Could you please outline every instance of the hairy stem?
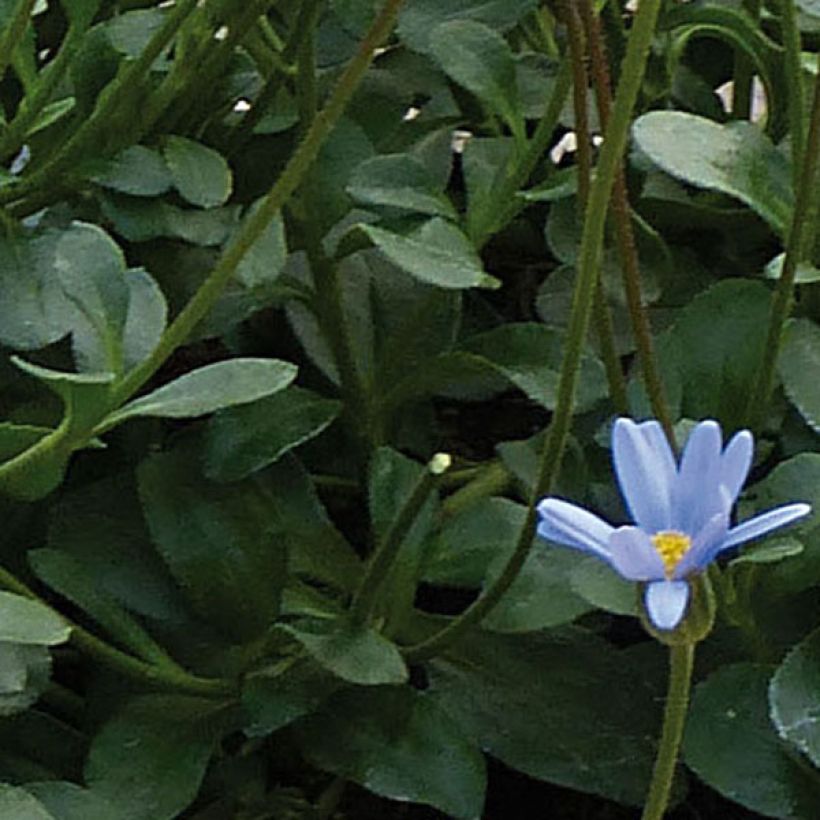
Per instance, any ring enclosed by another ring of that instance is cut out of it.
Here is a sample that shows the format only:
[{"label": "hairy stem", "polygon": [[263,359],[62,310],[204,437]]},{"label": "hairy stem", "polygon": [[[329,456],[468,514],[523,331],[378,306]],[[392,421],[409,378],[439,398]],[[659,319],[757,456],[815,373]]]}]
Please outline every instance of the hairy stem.
[{"label": "hairy stem", "polygon": [[[578,202],[580,213],[584,213],[589,196],[592,162],[591,139],[587,107],[588,97],[588,78],[585,59],[586,48],[584,31],[574,0],[564,0],[562,10],[569,34],[568,40],[573,76],[573,101],[577,147]],[[600,279],[596,286],[593,315],[606,372],[611,400],[619,414],[626,414],[628,410],[626,385],[615,343],[613,322]]]},{"label": "hairy stem", "polygon": [[[675,446],[672,420],[655,354],[651,329],[643,302],[640,279],[640,265],[635,242],[622,160],[618,167],[612,192],[611,207],[626,299],[646,387],[653,413],[660,420],[671,446]],[[611,115],[611,86],[601,30],[591,0],[580,0],[579,5],[587,36],[599,115],[602,127],[606,128]]]},{"label": "hairy stem", "polygon": [[642,815],[642,820],[661,820],[667,807],[677,761],[688,709],[695,647],[695,643],[687,642],[669,646],[669,658],[670,668],[662,734],[647,797]]},{"label": "hairy stem", "polygon": [[375,603],[380,588],[396,559],[400,548],[406,536],[434,489],[440,477],[450,466],[450,457],[444,454],[436,454],[425,468],[375,551],[368,562],[365,572],[351,604],[350,613],[352,622],[357,625],[365,624]]}]

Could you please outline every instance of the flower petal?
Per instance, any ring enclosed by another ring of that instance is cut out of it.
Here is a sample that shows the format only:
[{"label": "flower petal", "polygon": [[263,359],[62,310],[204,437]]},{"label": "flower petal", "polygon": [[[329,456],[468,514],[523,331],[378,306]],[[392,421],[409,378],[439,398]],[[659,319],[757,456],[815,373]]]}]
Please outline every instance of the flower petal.
[{"label": "flower petal", "polygon": [[689,585],[686,581],[675,580],[671,581],[656,581],[648,584],[645,591],[644,600],[647,613],[654,626],[662,630],[672,630],[679,624],[685,613],[690,595]]},{"label": "flower petal", "polygon": [[784,526],[805,516],[811,512],[811,505],[804,503],[795,503],[779,507],[754,517],[743,522],[730,530],[718,550],[722,551],[743,542],[757,538],[777,528]]},{"label": "flower petal", "polygon": [[638,581],[649,581],[663,578],[665,569],[663,560],[648,535],[638,527],[630,526],[624,526],[615,530],[611,536],[609,543],[612,565],[620,575],[629,580]]},{"label": "flower petal", "polygon": [[614,528],[597,516],[582,508],[560,499],[550,497],[542,500],[537,507],[541,520],[538,526],[538,535],[548,540],[593,553],[609,562],[610,556],[608,543]]},{"label": "flower petal", "polygon": [[684,555],[675,569],[674,578],[680,580],[694,572],[698,572],[704,569],[713,559],[721,547],[726,535],[729,525],[729,516],[725,513],[717,513],[696,535],[689,549]]},{"label": "flower petal", "polygon": [[752,462],[754,442],[752,434],[747,430],[743,430],[734,435],[721,456],[720,477],[721,484],[726,487],[734,504],[746,479]]},{"label": "flower petal", "polygon": [[637,424],[628,418],[618,418],[613,426],[612,443],[614,466],[622,494],[634,520],[647,532],[655,532],[669,528],[671,520],[671,493],[676,480],[676,469],[673,455],[659,422],[653,421]]},{"label": "flower petal", "polygon": [[725,508],[725,497],[719,494],[722,440],[720,426],[716,421],[708,420],[697,424],[690,434],[683,452],[673,498],[673,528],[690,535],[696,535],[716,513],[723,511],[728,514],[729,510]]}]

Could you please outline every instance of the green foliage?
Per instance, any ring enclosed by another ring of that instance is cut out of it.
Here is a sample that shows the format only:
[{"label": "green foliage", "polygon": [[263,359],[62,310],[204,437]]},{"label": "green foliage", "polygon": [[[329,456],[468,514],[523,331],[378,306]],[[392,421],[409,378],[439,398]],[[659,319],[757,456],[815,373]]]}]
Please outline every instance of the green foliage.
[{"label": "green foliage", "polygon": [[[630,413],[640,420],[666,409],[681,441],[690,424],[715,418],[727,434],[754,424],[753,484],[741,496],[736,520],[804,500],[815,509],[781,537],[748,545],[709,570],[719,610],[713,634],[697,651],[695,690],[673,799],[683,816],[715,813],[714,792],[764,816],[811,818],[819,801],[820,337],[817,180],[811,178],[810,122],[820,13],[817,2],[595,3],[615,83],[610,126],[599,121],[594,74],[573,77],[564,4],[536,0],[0,0],[0,816],[37,820],[392,817],[414,802],[457,819],[496,812],[498,794],[487,797],[486,754],[501,762],[488,786],[506,794],[505,814],[522,813],[508,779],[523,774],[557,817],[626,816],[645,799],[663,714],[665,654],[639,630],[640,588],[597,559],[534,535],[535,489],[585,506],[618,525],[632,520],[619,499],[607,449],[613,417]],[[632,235],[605,213],[621,163]],[[760,78],[766,102],[758,122],[745,121],[743,99],[752,73]],[[661,8],[644,67],[633,49],[651,8]],[[590,135],[573,107],[572,82],[585,82]],[[569,137],[589,140],[591,180]],[[730,79],[742,104],[726,107],[717,92]],[[646,386],[653,361],[665,394]]]}]

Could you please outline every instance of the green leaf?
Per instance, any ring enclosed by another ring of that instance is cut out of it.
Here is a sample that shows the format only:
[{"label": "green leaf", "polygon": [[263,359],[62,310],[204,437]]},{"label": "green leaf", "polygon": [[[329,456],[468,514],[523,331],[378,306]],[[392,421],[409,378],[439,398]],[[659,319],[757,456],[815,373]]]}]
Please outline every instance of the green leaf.
[{"label": "green leaf", "polygon": [[279,629],[297,640],[316,662],[336,676],[351,683],[368,686],[405,683],[408,676],[407,668],[396,645],[370,627],[355,627],[344,622],[302,621],[295,625],[289,624],[279,625]]},{"label": "green leaf", "polygon": [[93,739],[85,767],[85,780],[93,792],[108,800],[117,809],[116,820],[174,820],[196,797],[217,736],[213,713],[220,705],[208,700],[179,696],[149,695],[133,699],[107,723]]},{"label": "green leaf", "polygon": [[324,398],[308,390],[292,386],[278,393],[253,402],[221,411],[210,420],[205,440],[204,462],[206,475],[215,481],[236,481],[275,462],[287,452],[320,434],[341,412],[341,402]]},{"label": "green leaf", "polygon": [[[575,628],[516,636],[479,633],[466,637],[429,665],[429,692],[447,713],[493,757],[530,776],[633,805],[643,804],[655,753],[654,739],[660,728],[660,691],[646,662]],[[652,648],[660,665],[659,649]]]},{"label": "green leaf", "polygon": [[352,781],[381,796],[431,805],[452,817],[473,820],[481,815],[486,781],[484,762],[475,742],[426,695],[405,687],[382,687],[375,689],[356,689],[340,692],[332,697],[321,711],[297,724],[296,733],[303,754],[316,766]]},{"label": "green leaf", "polygon": [[72,603],[78,606],[105,629],[111,636],[146,660],[159,663],[168,663],[168,655],[151,637],[136,619],[129,614],[102,589],[96,585],[94,572],[77,559],[68,553],[52,549],[36,549],[28,553],[28,560],[36,575],[46,584]]},{"label": "green leaf", "polygon": [[680,312],[674,326],[662,336],[658,346],[663,369],[673,378],[677,375],[683,390],[681,415],[688,418],[720,418],[725,430],[737,429],[742,426],[746,413],[746,405],[761,362],[770,303],[770,290],[759,282],[737,279],[720,282],[699,295]]},{"label": "green leaf", "polygon": [[67,332],[65,317],[65,297],[52,265],[54,246],[57,232],[29,237],[7,236],[5,230],[0,237],[0,343],[17,350],[33,350],[55,342]]},{"label": "green leaf", "polygon": [[500,556],[506,556],[515,543],[523,525],[526,510],[523,506],[504,498],[493,497],[469,508],[459,515],[448,517],[439,531],[432,539],[426,550],[423,575],[424,580],[430,583],[466,588],[479,588],[483,582],[490,564]]},{"label": "green leaf", "polygon": [[0,642],[0,717],[8,717],[22,712],[30,707],[40,698],[51,682],[51,658],[45,645]]},{"label": "green leaf", "polygon": [[465,235],[454,226],[438,217],[427,221],[419,230],[408,236],[402,236],[381,228],[363,224],[356,226],[392,263],[421,281],[445,288],[496,287],[499,282],[484,272],[480,258]]},{"label": "green leaf", "polygon": [[159,153],[143,146],[137,145],[128,148],[106,162],[104,170],[93,177],[94,181],[101,186],[133,196],[152,197],[163,194],[171,188],[173,181],[167,166]]},{"label": "green leaf", "polygon": [[[124,325],[118,337],[110,336],[115,351],[116,361],[111,363],[119,366],[126,372],[148,357],[159,342],[167,320],[167,306],[163,293],[150,275],[142,269],[133,269],[125,272],[125,281],[128,291],[128,307]],[[85,372],[99,372],[109,367],[109,357],[103,345],[104,341],[90,326],[83,329],[75,327],[73,338],[74,357]]]},{"label": "green leaf", "polygon": [[721,192],[741,200],[765,220],[781,236],[785,235],[790,222],[793,203],[790,169],[786,158],[755,125],[739,122],[721,125],[701,117],[678,111],[654,111],[639,117],[633,126],[633,137],[638,148],[663,170],[691,185]]},{"label": "green leaf", "polygon": [[[536,540],[531,549],[519,574],[499,603],[484,620],[485,628],[495,632],[512,633],[530,632],[569,623],[592,609],[590,603],[580,596],[571,584],[571,574],[576,566],[578,556],[571,552],[546,545],[540,540]],[[501,574],[511,551],[508,545],[505,555],[499,556],[488,569],[487,586]]]},{"label": "green leaf", "polygon": [[297,370],[295,365],[275,359],[235,358],[202,367],[188,373],[156,390],[125,405],[107,417],[102,424],[108,429],[130,418],[145,416],[156,416],[166,418],[184,418],[205,415],[224,408],[248,403],[277,392],[288,386],[296,376]]},{"label": "green leaf", "polygon": [[820,432],[820,392],[817,385],[817,377],[820,372],[820,326],[808,319],[797,319],[790,322],[787,327],[778,362],[778,368],[785,391],[804,419],[816,432]]},{"label": "green leaf", "polygon": [[798,539],[788,536],[771,539],[764,543],[745,548],[739,555],[731,559],[728,566],[732,567],[744,564],[773,564],[788,558],[800,555],[806,549]]},{"label": "green leaf", "polygon": [[286,579],[286,555],[275,516],[265,493],[253,482],[219,485],[208,482],[199,474],[199,454],[195,446],[190,446],[147,458],[138,469],[139,491],[150,532],[159,551],[197,613],[226,635],[238,640],[255,638],[271,625],[278,614],[281,589]]},{"label": "green leaf", "polygon": [[[267,226],[265,230],[248,249],[237,267],[236,276],[245,287],[252,289],[263,289],[273,284],[283,271],[288,252],[284,223],[280,212]],[[242,220],[247,221],[253,218],[261,204],[261,199],[252,206]]]},{"label": "green leaf", "polygon": [[362,572],[361,562],[355,552],[331,521],[317,496],[309,475],[296,459],[286,455],[262,474],[260,479],[266,491],[272,513],[276,518],[289,550],[289,572],[318,581],[335,589],[350,593],[356,588]]},{"label": "green leaf", "polygon": [[108,474],[101,479],[68,488],[48,510],[47,544],[50,549],[69,554],[79,563],[101,595],[111,598],[132,612],[149,619],[166,623],[178,623],[185,617],[179,591],[162,560],[153,549],[145,523],[132,474]]},{"label": "green leaf", "polygon": [[445,5],[438,0],[417,0],[403,9],[399,19],[398,32],[400,38],[410,49],[429,54],[431,34],[439,24],[455,20],[474,20],[502,33],[511,29],[528,13],[536,8],[538,0],[449,0]]},{"label": "green leaf", "polygon": [[[557,390],[563,351],[563,335],[555,330],[536,323],[509,323],[488,332],[469,338],[462,345],[467,352],[478,356],[494,370],[519,388],[530,398],[550,410],[554,409],[557,398]],[[589,408],[606,396],[606,378],[602,363],[590,353],[582,358],[576,391],[575,411],[580,413]]]},{"label": "green leaf", "polygon": [[453,20],[437,26],[431,33],[428,46],[434,59],[453,80],[471,92],[504,120],[516,136],[524,137],[523,120],[518,99],[515,64],[511,50],[505,39],[493,29],[472,20]]},{"label": "green leaf", "polygon": [[32,795],[22,788],[0,783],[0,815],[15,820],[61,820],[53,815]]},{"label": "green leaf", "polygon": [[576,553],[572,553],[576,565],[569,570],[569,582],[573,591],[594,606],[614,614],[634,616],[638,616],[638,588],[636,584],[623,578],[605,562],[596,557]]},{"label": "green leaf", "polygon": [[683,749],[686,762],[704,782],[727,797],[753,811],[776,818],[812,817],[820,800],[820,784],[816,776],[796,759],[791,751],[777,736],[770,722],[766,695],[771,669],[765,666],[743,663],[721,668],[696,687],[688,717]]},{"label": "green leaf", "polygon": [[409,154],[386,154],[370,158],[358,165],[351,176],[346,190],[354,200],[364,205],[379,206],[446,218],[456,222],[458,216],[453,206],[437,185],[435,178],[425,165],[416,156]]},{"label": "green leaf", "polygon": [[125,260],[121,249],[102,229],[90,224],[74,223],[70,229],[62,233],[55,246],[54,266],[65,295],[80,315],[72,322],[75,356],[80,370],[95,372],[104,371],[119,372],[122,367],[122,336],[128,313],[129,290],[125,275]]},{"label": "green leaf", "polygon": [[154,279],[144,269],[131,269],[126,272],[126,280],[129,290],[128,310],[123,335],[123,364],[126,372],[145,360],[152,353],[159,341],[166,326],[168,309],[164,295]]},{"label": "green leaf", "polygon": [[771,717],[781,737],[794,745],[811,760],[814,765],[820,767],[820,714],[818,710],[818,693],[820,689],[820,630],[816,630],[790,651],[772,678],[769,687],[769,701],[771,708]]},{"label": "green leaf", "polygon": [[112,804],[96,793],[80,787],[73,783],[61,781],[44,781],[46,782],[27,783],[24,788],[42,803],[46,809],[52,813],[56,820],[110,820],[116,813]]},{"label": "green leaf", "polygon": [[167,136],[164,143],[163,154],[170,170],[174,185],[185,200],[192,204],[205,208],[210,208],[224,204],[230,196],[232,189],[232,175],[226,160],[213,149],[192,140],[178,136]]},{"label": "green leaf", "polygon": [[68,640],[71,629],[56,612],[38,601],[0,590],[0,641],[15,643],[41,645],[56,645]]},{"label": "green leaf", "polygon": [[242,698],[243,706],[251,722],[244,730],[251,737],[262,737],[270,734],[317,709],[323,701],[343,685],[339,678],[327,671],[324,667],[308,657],[288,658],[280,663],[247,675],[243,681]]},{"label": "green leaf", "polygon": [[139,57],[148,45],[150,41],[165,21],[165,11],[161,8],[131,10],[115,16],[106,23],[104,28],[105,34],[111,46],[123,55],[135,59]]}]

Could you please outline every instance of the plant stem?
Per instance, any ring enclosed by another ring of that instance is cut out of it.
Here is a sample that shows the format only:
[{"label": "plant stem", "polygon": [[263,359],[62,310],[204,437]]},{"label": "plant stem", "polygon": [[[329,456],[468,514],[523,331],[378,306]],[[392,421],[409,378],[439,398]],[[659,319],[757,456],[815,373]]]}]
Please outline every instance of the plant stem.
[{"label": "plant stem", "polygon": [[780,0],[782,38],[784,49],[784,64],[787,95],[793,175],[793,184],[796,191],[799,184],[805,149],[805,126],[803,72],[801,56],[802,50],[800,30],[798,26],[794,0]]},{"label": "plant stem", "polygon": [[[562,8],[568,31],[568,43],[573,75],[573,96],[577,150],[578,204],[583,215],[589,196],[592,162],[591,139],[587,109],[588,95],[588,78],[585,60],[585,35],[574,0],[564,0]],[[626,385],[615,343],[613,321],[603,290],[600,273],[596,288],[593,314],[608,381],[610,396],[616,411],[622,415],[628,412]]]},{"label": "plant stem", "polygon": [[36,0],[19,0],[10,20],[0,35],[0,82],[4,78],[7,68],[13,57],[14,52],[26,31]]},{"label": "plant stem", "polygon": [[798,185],[782,270],[773,295],[766,341],[763,350],[763,358],[747,409],[746,415],[753,430],[758,428],[763,420],[774,383],[777,361],[782,343],[783,329],[792,307],[795,276],[805,245],[805,235],[811,227],[809,218],[817,184],[818,156],[820,152],[820,54],[818,54],[818,71],[815,76],[813,100],[806,147]]},{"label": "plant stem", "polygon": [[[660,420],[671,446],[675,446],[673,424],[655,354],[651,329],[643,302],[640,279],[640,264],[636,248],[623,166],[620,160],[612,192],[611,207],[626,299],[646,387],[653,413]],[[580,0],[579,5],[586,33],[596,92],[596,99],[602,127],[606,128],[610,118],[611,88],[608,65],[601,30],[591,0]]]},{"label": "plant stem", "polygon": [[611,119],[607,128],[586,211],[578,262],[578,270],[560,376],[556,408],[548,432],[530,505],[514,551],[500,575],[473,604],[435,635],[405,650],[405,658],[412,663],[436,655],[484,618],[501,599],[518,575],[527,557],[535,531],[537,499],[550,491],[559,472],[572,418],[575,389],[592,309],[603,243],[607,206],[620,162],[626,145],[632,114],[644,76],[649,50],[662,0],[642,0],[634,19]]},{"label": "plant stem", "polygon": [[223,252],[214,269],[201,287],[167,329],[150,357],[133,370],[116,388],[114,405],[124,402],[153,375],[172,352],[185,341],[198,322],[207,314],[231,278],[245,254],[266,229],[302,181],[326,139],[341,116],[371,63],[376,49],[390,33],[403,0],[386,0],[379,13],[361,43],[357,52],[341,76],[323,109],[317,114],[308,131],[277,180],[251,218],[245,221],[236,238]]},{"label": "plant stem", "polygon": [[[155,665],[144,662],[113,647],[81,627],[72,623],[61,613],[57,613],[71,628],[69,641],[81,651],[93,657],[102,664],[124,676],[142,683],[152,688],[190,693],[210,697],[226,697],[234,694],[234,685],[227,680],[203,678],[190,674],[176,665]],[[54,609],[25,584],[4,568],[0,567],[0,587],[27,598],[37,601],[43,605]]]},{"label": "plant stem", "polygon": [[548,147],[558,122],[571,85],[572,73],[569,59],[564,59],[555,80],[547,108],[525,150],[521,156],[514,159],[514,165],[509,169],[494,195],[470,224],[470,234],[477,249],[481,249],[491,237],[510,222],[527,204],[516,195],[532,174]]},{"label": "plant stem", "polygon": [[692,641],[669,646],[669,660],[670,668],[662,734],[649,789],[641,820],[661,820],[667,807],[688,709],[695,645]]},{"label": "plant stem", "polygon": [[449,496],[442,502],[440,515],[442,519],[454,517],[478,503],[486,499],[504,492],[512,485],[514,478],[501,461],[494,461],[481,467],[473,479]]},{"label": "plant stem", "polygon": [[375,421],[367,387],[356,361],[349,324],[345,313],[343,291],[339,277],[339,269],[336,261],[327,257],[321,246],[321,238],[316,235],[315,226],[309,221],[305,225],[306,249],[315,288],[315,309],[321,331],[329,346],[338,375],[342,396],[344,400],[344,415],[354,439],[360,443],[365,456],[361,465],[365,469],[371,450],[380,443],[381,435],[374,429]]},{"label": "plant stem", "polygon": [[51,99],[52,95],[62,80],[72,60],[79,49],[87,27],[71,23],[58,53],[51,63],[44,68],[38,77],[38,83],[32,94],[26,96],[21,105],[0,141],[0,162],[4,162],[11,156],[20,150],[31,127],[44,107]]},{"label": "plant stem", "polygon": [[350,609],[351,619],[354,625],[361,625],[366,622],[375,603],[378,591],[394,563],[400,547],[422,508],[435,488],[439,479],[450,466],[450,457],[444,454],[437,454],[428,463],[385,534],[381,542],[369,560],[360,584],[353,597]]}]

